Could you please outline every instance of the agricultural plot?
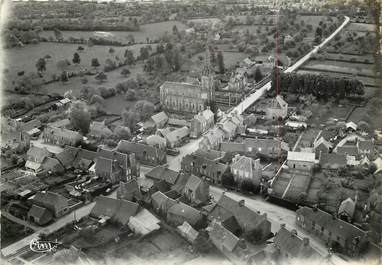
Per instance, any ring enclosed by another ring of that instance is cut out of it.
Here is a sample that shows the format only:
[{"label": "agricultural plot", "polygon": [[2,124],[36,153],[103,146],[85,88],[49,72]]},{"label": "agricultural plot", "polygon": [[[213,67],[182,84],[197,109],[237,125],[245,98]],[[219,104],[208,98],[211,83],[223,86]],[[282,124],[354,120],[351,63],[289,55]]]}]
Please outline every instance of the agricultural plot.
[{"label": "agricultural plot", "polygon": [[302,69],[315,71],[316,70],[323,72],[331,72],[356,75],[370,77],[374,77],[375,75],[374,66],[372,65],[366,64],[368,65],[360,64],[353,64],[344,62],[324,61],[312,61],[307,64]]},{"label": "agricultural plot", "polygon": [[[99,32],[91,31],[63,31],[63,35],[64,39],[69,39],[70,37],[79,38],[89,39],[91,37],[101,37],[106,38],[112,40],[119,41],[123,43],[128,43],[128,36],[132,35],[137,43],[146,43],[146,39],[155,40],[162,36],[166,31],[171,33],[173,26],[176,25],[179,31],[186,29],[186,25],[180,22],[176,21],[167,21],[163,22],[141,25],[139,31],[130,31],[132,32],[122,31]],[[52,31],[43,31],[39,36],[48,38],[54,35]]]},{"label": "agricultural plot", "polygon": [[359,23],[351,23],[349,27],[346,29],[349,31],[367,32],[375,32],[376,28],[377,27],[373,24]]}]

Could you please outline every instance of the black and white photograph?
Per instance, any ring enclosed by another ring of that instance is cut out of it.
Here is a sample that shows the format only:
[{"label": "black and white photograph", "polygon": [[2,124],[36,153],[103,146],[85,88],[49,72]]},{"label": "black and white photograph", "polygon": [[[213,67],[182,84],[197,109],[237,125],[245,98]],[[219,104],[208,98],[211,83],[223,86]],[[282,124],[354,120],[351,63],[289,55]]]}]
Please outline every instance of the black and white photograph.
[{"label": "black and white photograph", "polygon": [[366,265],[382,265],[382,0],[0,0],[0,157],[1,173],[0,260],[3,265]]}]

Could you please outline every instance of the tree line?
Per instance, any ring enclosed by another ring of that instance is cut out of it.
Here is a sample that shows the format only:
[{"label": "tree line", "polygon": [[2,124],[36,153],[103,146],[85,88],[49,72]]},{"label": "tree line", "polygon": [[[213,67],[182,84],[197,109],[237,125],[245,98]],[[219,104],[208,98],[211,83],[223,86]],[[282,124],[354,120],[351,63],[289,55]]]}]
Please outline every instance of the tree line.
[{"label": "tree line", "polygon": [[[285,73],[279,73],[279,80],[280,90],[282,94],[311,94],[319,99],[334,98],[338,100],[345,97],[364,94],[364,85],[359,80],[316,74],[307,74]],[[276,76],[273,71],[272,75],[271,90],[274,94],[276,90]]]}]

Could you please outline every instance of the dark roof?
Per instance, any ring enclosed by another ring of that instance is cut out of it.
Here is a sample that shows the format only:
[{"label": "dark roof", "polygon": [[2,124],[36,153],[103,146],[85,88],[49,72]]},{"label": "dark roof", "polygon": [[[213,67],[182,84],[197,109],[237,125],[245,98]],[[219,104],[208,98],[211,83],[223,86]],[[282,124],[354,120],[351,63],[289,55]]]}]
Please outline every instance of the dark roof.
[{"label": "dark roof", "polygon": [[234,251],[240,240],[240,239],[227,229],[225,228],[218,222],[213,221],[210,225],[210,228],[209,235],[212,241],[221,251],[225,251],[226,250],[230,252]]},{"label": "dark roof", "polygon": [[181,202],[177,202],[177,203],[170,207],[168,211],[168,214],[170,214],[178,216],[182,216],[189,224],[193,226],[197,225],[200,220],[202,219],[202,215],[200,211],[186,204]]},{"label": "dark roof", "polygon": [[131,200],[134,198],[138,200],[140,200],[142,199],[142,195],[137,181],[134,179],[133,179],[126,182],[120,182],[120,184],[118,190],[118,198],[123,199]]},{"label": "dark roof", "polygon": [[193,154],[189,154],[185,156],[184,156],[181,162],[183,166],[184,165],[193,162],[195,163],[195,167],[199,167],[204,165],[206,166],[205,170],[208,172],[219,172],[222,174],[227,171],[229,166],[225,164],[216,161],[212,161],[201,156],[198,156]]},{"label": "dark roof", "polygon": [[297,215],[303,215],[305,220],[314,221],[318,225],[325,228],[329,232],[335,235],[340,234],[346,238],[354,238],[358,236],[362,237],[367,235],[367,233],[359,228],[349,223],[337,218],[335,218],[330,214],[319,209],[314,209],[307,207],[301,207],[296,211]]},{"label": "dark roof", "polygon": [[80,141],[82,139],[82,135],[79,132],[70,130],[62,127],[61,128],[57,128],[49,126],[47,127],[46,127],[44,132],[46,136],[47,135],[53,135],[57,137],[60,137],[72,140]]},{"label": "dark roof", "polygon": [[346,156],[345,154],[327,153],[321,153],[320,158],[320,162],[319,160],[320,165],[324,168],[334,168],[343,167],[347,165],[347,161]]},{"label": "dark roof", "polygon": [[358,150],[357,146],[353,145],[344,145],[342,146],[338,146],[336,150],[337,150],[337,153],[341,154],[345,154],[351,156],[357,156],[358,154]]},{"label": "dark roof", "polygon": [[181,193],[185,186],[187,182],[190,177],[190,175],[186,173],[180,173],[177,180],[173,186],[172,185],[172,189],[178,192],[179,193]]},{"label": "dark roof", "polygon": [[362,140],[358,142],[358,148],[361,150],[368,150],[372,151],[374,148],[374,144],[372,140],[368,140],[362,141]]},{"label": "dark roof", "polygon": [[27,156],[31,156],[35,158],[39,158],[37,159],[42,162],[45,157],[51,156],[50,152],[45,148],[41,148],[36,146],[31,146],[27,152]]},{"label": "dark roof", "polygon": [[68,199],[61,195],[60,194],[49,191],[44,191],[46,192],[38,192],[33,199],[34,202],[38,205],[46,207],[52,209],[60,209],[64,208],[68,206]]},{"label": "dark roof", "polygon": [[33,129],[33,128],[37,128],[41,127],[41,123],[40,120],[36,119],[32,119],[34,120],[31,120],[27,122],[21,124],[21,127],[22,131],[29,131]]},{"label": "dark roof", "polygon": [[116,151],[108,150],[99,148],[97,152],[98,155],[102,157],[110,159],[117,162],[118,164],[124,171],[125,172],[127,171],[128,157],[126,154]]},{"label": "dark roof", "polygon": [[159,206],[165,208],[163,209],[168,209],[173,206],[173,205],[177,203],[176,200],[173,199],[169,197],[160,191],[157,191],[151,195],[152,202]]},{"label": "dark roof", "polygon": [[304,241],[302,238],[298,237],[295,231],[292,232],[283,227],[276,233],[274,240],[275,245],[279,248],[287,253],[287,254],[296,258],[302,258],[306,259],[309,258],[313,258],[312,256],[320,257],[320,256],[309,244],[308,240],[305,241],[306,244],[304,246]]},{"label": "dark roof", "polygon": [[216,161],[221,159],[225,154],[226,153],[222,151],[212,150],[205,150],[199,149],[192,153],[199,156],[201,156],[207,159]]},{"label": "dark roof", "polygon": [[138,211],[139,207],[139,204],[129,201],[120,199],[116,199],[103,196],[99,196],[96,200],[96,203],[92,210],[90,214],[91,216],[96,217],[107,216],[111,218],[111,220],[119,223],[123,225],[128,223],[130,217],[135,215]]},{"label": "dark roof", "polygon": [[157,154],[157,148],[145,144],[129,142],[130,141],[121,140],[118,145],[117,148],[118,151],[124,153],[140,153],[138,154],[145,152],[152,155]]},{"label": "dark roof", "polygon": [[186,182],[185,188],[192,191],[196,191],[199,186],[202,182],[202,179],[194,175],[191,175],[188,179],[187,184]]},{"label": "dark roof", "polygon": [[55,156],[65,168],[68,168],[73,166],[73,163],[80,150],[80,149],[75,147],[67,146],[63,151],[55,155]]},{"label": "dark roof", "polygon": [[96,163],[95,168],[96,174],[99,174],[101,172],[107,172],[111,174],[112,172],[113,165],[113,161],[110,159],[108,159],[103,157],[99,157],[96,159]]},{"label": "dark roof", "polygon": [[231,217],[234,216],[237,220],[241,227],[245,231],[250,231],[257,228],[259,224],[260,224],[264,221],[270,222],[267,219],[266,214],[262,215],[250,209],[244,205],[240,206],[239,202],[232,199],[224,194],[222,194],[216,206],[212,212],[211,211],[210,217],[222,222]]},{"label": "dark roof", "polygon": [[178,178],[179,172],[174,171],[163,166],[157,166],[147,173],[144,175],[147,177],[156,180],[163,180],[172,185],[175,184]]},{"label": "dark roof", "polygon": [[61,164],[57,159],[49,157],[46,157],[43,162],[42,165],[43,169],[58,173],[59,172],[61,173],[65,171],[64,167]]},{"label": "dark roof", "polygon": [[53,216],[51,212],[47,209],[43,207],[33,204],[31,208],[28,213],[28,216],[32,217],[36,219],[39,219],[39,224],[45,224],[51,220],[52,220]]}]

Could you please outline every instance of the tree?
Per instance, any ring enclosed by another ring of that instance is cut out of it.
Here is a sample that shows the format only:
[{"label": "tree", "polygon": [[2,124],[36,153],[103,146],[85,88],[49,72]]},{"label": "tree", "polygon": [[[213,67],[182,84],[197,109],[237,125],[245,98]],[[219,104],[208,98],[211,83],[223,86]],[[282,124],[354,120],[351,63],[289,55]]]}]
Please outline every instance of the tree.
[{"label": "tree", "polygon": [[90,104],[96,104],[94,103],[104,104],[104,98],[98,95],[93,95],[90,100]]},{"label": "tree", "polygon": [[46,71],[46,62],[44,58],[39,58],[36,64],[37,71],[38,73],[42,73],[42,72]]},{"label": "tree", "polygon": [[129,140],[131,137],[131,131],[129,127],[119,125],[115,128],[114,132],[116,136],[119,140]]},{"label": "tree", "polygon": [[263,75],[259,67],[257,67],[255,71],[255,74],[254,78],[256,82],[260,82],[263,78]]},{"label": "tree", "polygon": [[93,58],[91,61],[91,66],[95,68],[99,67],[100,66],[99,62],[97,58]]},{"label": "tree", "polygon": [[175,24],[172,29],[173,35],[178,35],[179,32],[177,27]]},{"label": "tree", "polygon": [[224,59],[223,55],[221,51],[218,51],[217,56],[217,61],[219,72],[220,74],[224,74],[225,70]]},{"label": "tree", "polygon": [[125,97],[125,99],[128,101],[134,101],[136,98],[136,94],[135,90],[131,89],[130,89],[126,92]]},{"label": "tree", "polygon": [[70,122],[74,129],[79,130],[85,135],[89,132],[90,122],[91,116],[89,111],[85,103],[81,102],[76,102],[71,104],[71,106],[69,110],[69,116]]},{"label": "tree", "polygon": [[130,73],[129,69],[125,68],[123,68],[121,72],[121,76],[122,74],[124,77],[128,77],[126,76],[130,74]]},{"label": "tree", "polygon": [[56,66],[58,70],[62,71],[66,70],[66,68],[71,64],[67,61],[69,60],[61,60],[57,62]]},{"label": "tree", "polygon": [[83,51],[84,49],[84,47],[82,46],[78,46],[77,50],[79,51]]},{"label": "tree", "polygon": [[131,111],[126,111],[122,112],[122,119],[124,126],[126,126],[132,131],[134,131],[136,126],[136,125],[140,120],[139,114],[137,112],[133,111],[129,110]]},{"label": "tree", "polygon": [[137,113],[139,113],[140,118],[144,121],[151,117],[154,114],[155,108],[154,104],[148,101],[144,100],[141,100],[135,103],[133,110]]},{"label": "tree", "polygon": [[73,62],[75,64],[79,64],[81,60],[80,57],[80,56],[76,51],[73,55],[72,63]]},{"label": "tree", "polygon": [[59,42],[63,41],[63,35],[61,31],[59,29],[55,28],[53,31],[54,31],[54,34],[57,41]]},{"label": "tree", "polygon": [[109,53],[112,54],[114,54],[115,51],[113,47],[110,47],[109,49]]},{"label": "tree", "polygon": [[64,83],[69,81],[68,74],[66,71],[62,71],[60,78],[63,83]]},{"label": "tree", "polygon": [[95,79],[99,81],[101,83],[105,81],[106,79],[107,81],[107,75],[103,72],[98,73],[95,77]]},{"label": "tree", "polygon": [[140,50],[140,59],[143,60],[147,59],[149,56],[149,51],[147,47],[141,47]]}]

